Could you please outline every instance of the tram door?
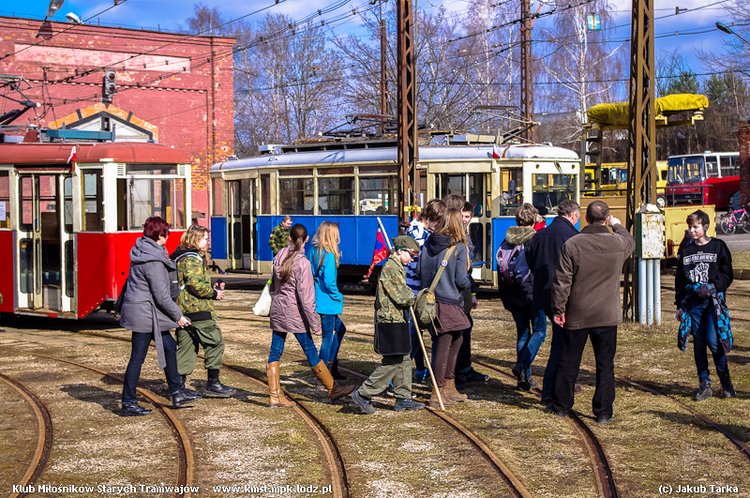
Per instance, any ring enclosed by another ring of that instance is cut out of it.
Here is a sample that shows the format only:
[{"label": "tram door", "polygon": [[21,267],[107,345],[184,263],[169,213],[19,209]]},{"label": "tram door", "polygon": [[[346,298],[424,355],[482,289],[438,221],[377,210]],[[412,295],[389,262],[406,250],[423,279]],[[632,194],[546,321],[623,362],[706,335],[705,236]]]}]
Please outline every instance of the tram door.
[{"label": "tram door", "polygon": [[241,197],[241,181],[226,181],[227,203],[227,235],[228,239],[227,244],[227,250],[228,266],[233,269],[238,269],[242,267],[242,234]]},{"label": "tram door", "polygon": [[[70,190],[70,177],[66,178],[59,174],[19,174],[19,194],[18,255],[17,268],[19,296],[18,307],[25,309],[59,311],[71,311],[73,296],[73,264],[72,217],[68,216],[72,207],[72,195],[63,196],[63,192],[66,187]],[[64,202],[69,204],[62,208]]]},{"label": "tram door", "polygon": [[257,178],[247,178],[240,181],[241,199],[241,204],[240,208],[241,214],[242,261],[242,268],[253,271],[257,271],[257,260],[254,256],[256,250],[255,245],[255,222],[257,214],[256,196]]},{"label": "tram door", "polygon": [[492,260],[492,238],[491,229],[492,225],[491,200],[491,173],[440,173],[435,176],[435,193],[437,198],[442,198],[452,193],[462,195],[473,207],[472,217],[468,229],[468,234],[474,247],[472,262],[474,268],[472,272],[473,277],[478,280],[491,276]]}]

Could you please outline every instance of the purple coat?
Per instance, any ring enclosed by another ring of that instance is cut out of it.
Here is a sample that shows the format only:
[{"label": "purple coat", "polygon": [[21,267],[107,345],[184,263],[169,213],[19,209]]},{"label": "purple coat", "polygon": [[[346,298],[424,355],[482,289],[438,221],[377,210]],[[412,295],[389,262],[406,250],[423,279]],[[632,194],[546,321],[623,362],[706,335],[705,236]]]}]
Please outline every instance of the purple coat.
[{"label": "purple coat", "polygon": [[307,331],[320,334],[321,328],[320,318],[316,311],[315,290],[311,266],[303,251],[295,255],[292,273],[286,282],[282,282],[278,274],[281,265],[289,251],[291,246],[286,246],[274,257],[273,266],[273,286],[271,293],[273,298],[270,313],[270,325],[273,331],[292,333],[303,333]]}]

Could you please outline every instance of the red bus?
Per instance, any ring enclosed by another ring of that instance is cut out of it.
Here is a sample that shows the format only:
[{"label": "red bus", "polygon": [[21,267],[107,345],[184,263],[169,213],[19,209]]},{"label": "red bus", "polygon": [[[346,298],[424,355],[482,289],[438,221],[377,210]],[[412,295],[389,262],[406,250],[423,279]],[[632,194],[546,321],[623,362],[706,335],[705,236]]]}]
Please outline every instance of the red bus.
[{"label": "red bus", "polygon": [[729,208],[731,196],[739,191],[739,152],[712,152],[708,151],[703,153],[673,156],[668,157],[668,179],[665,192],[668,205],[705,204],[714,205],[717,211]]},{"label": "red bus", "polygon": [[190,222],[190,158],[179,150],[151,143],[0,143],[0,308],[0,312],[66,318],[81,318],[98,309],[108,309],[117,298],[129,271],[129,251],[142,232],[143,221],[151,215],[163,216],[175,230],[167,242],[170,250],[178,245],[181,234]]}]

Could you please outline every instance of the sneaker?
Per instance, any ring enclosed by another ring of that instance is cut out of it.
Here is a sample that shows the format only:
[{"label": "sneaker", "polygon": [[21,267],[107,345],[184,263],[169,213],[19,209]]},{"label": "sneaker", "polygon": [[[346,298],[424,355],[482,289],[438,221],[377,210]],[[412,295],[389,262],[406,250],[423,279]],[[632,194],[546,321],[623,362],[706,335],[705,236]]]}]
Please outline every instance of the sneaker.
[{"label": "sneaker", "polygon": [[612,422],[612,417],[610,414],[609,416],[605,415],[600,415],[602,416],[597,416],[596,420],[597,424],[602,425],[606,425]]},{"label": "sneaker", "polygon": [[720,392],[720,397],[725,399],[732,398],[736,398],[736,392],[733,386],[726,386],[728,387],[723,387],[721,394]]},{"label": "sneaker", "polygon": [[513,375],[515,376],[517,380],[520,380],[521,374],[521,370],[519,365],[517,364],[515,364],[512,368],[511,370]]},{"label": "sneaker", "polygon": [[519,390],[529,391],[533,388],[531,384],[532,380],[526,373],[526,371],[520,371],[520,376],[518,377],[518,381],[517,386]]},{"label": "sneaker", "polygon": [[415,410],[420,410],[425,408],[425,404],[420,402],[416,402],[410,399],[398,399],[394,407],[394,411]]},{"label": "sneaker", "polygon": [[565,411],[557,409],[554,405],[548,405],[545,410],[545,412],[556,416],[557,417],[563,418],[566,416]]},{"label": "sneaker", "polygon": [[393,383],[394,382],[390,382],[384,394],[390,397],[395,397],[395,387]]},{"label": "sneaker", "polygon": [[126,403],[122,403],[121,416],[144,416],[152,412],[152,410],[141,406],[136,402],[130,402]]},{"label": "sneaker", "polygon": [[467,372],[457,374],[457,383],[464,384],[472,382],[478,383],[487,382],[490,378],[488,375],[482,374],[476,371],[471,367]]},{"label": "sneaker", "polygon": [[375,413],[375,409],[371,404],[369,399],[365,398],[359,394],[357,388],[349,395],[356,406],[362,413],[367,414],[371,414]]},{"label": "sneaker", "polygon": [[713,393],[711,386],[711,381],[703,381],[700,383],[699,390],[694,394],[693,399],[695,401],[701,401],[712,397]]}]

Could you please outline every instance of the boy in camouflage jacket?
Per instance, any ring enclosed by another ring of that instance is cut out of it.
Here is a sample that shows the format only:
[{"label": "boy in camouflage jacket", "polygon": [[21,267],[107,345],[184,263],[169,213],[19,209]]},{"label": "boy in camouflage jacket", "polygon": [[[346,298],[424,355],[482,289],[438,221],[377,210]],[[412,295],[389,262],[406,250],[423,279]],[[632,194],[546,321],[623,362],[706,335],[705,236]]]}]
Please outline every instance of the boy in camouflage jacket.
[{"label": "boy in camouflage jacket", "polygon": [[278,252],[289,244],[290,228],[292,224],[292,218],[289,216],[285,216],[280,224],[273,228],[269,240],[269,245],[272,250],[274,257]]},{"label": "boy in camouflage jacket", "polygon": [[183,314],[192,321],[191,325],[177,329],[177,355],[178,371],[184,380],[192,373],[196,365],[199,346],[204,346],[204,362],[208,377],[204,395],[211,397],[228,397],[236,392],[219,381],[219,376],[224,348],[224,343],[221,331],[217,325],[213,302],[224,298],[223,284],[212,285],[209,271],[204,258],[208,244],[208,229],[194,224],[183,235],[180,245],[170,257],[176,262],[178,284],[180,291],[176,301]]},{"label": "boy in camouflage jacket", "polygon": [[378,395],[387,389],[389,382],[394,381],[394,392],[397,399],[394,409],[398,411],[423,409],[425,404],[412,401],[411,382],[412,378],[410,353],[411,345],[409,326],[406,317],[409,306],[413,305],[415,300],[414,292],[406,285],[406,272],[404,266],[420,251],[417,242],[409,236],[399,236],[394,241],[394,250],[383,268],[378,281],[375,305],[376,314],[375,335],[375,351],[383,355],[382,363],[361,386],[352,392],[351,398],[360,411],[366,414],[373,414],[375,409],[370,402],[372,396]]}]

